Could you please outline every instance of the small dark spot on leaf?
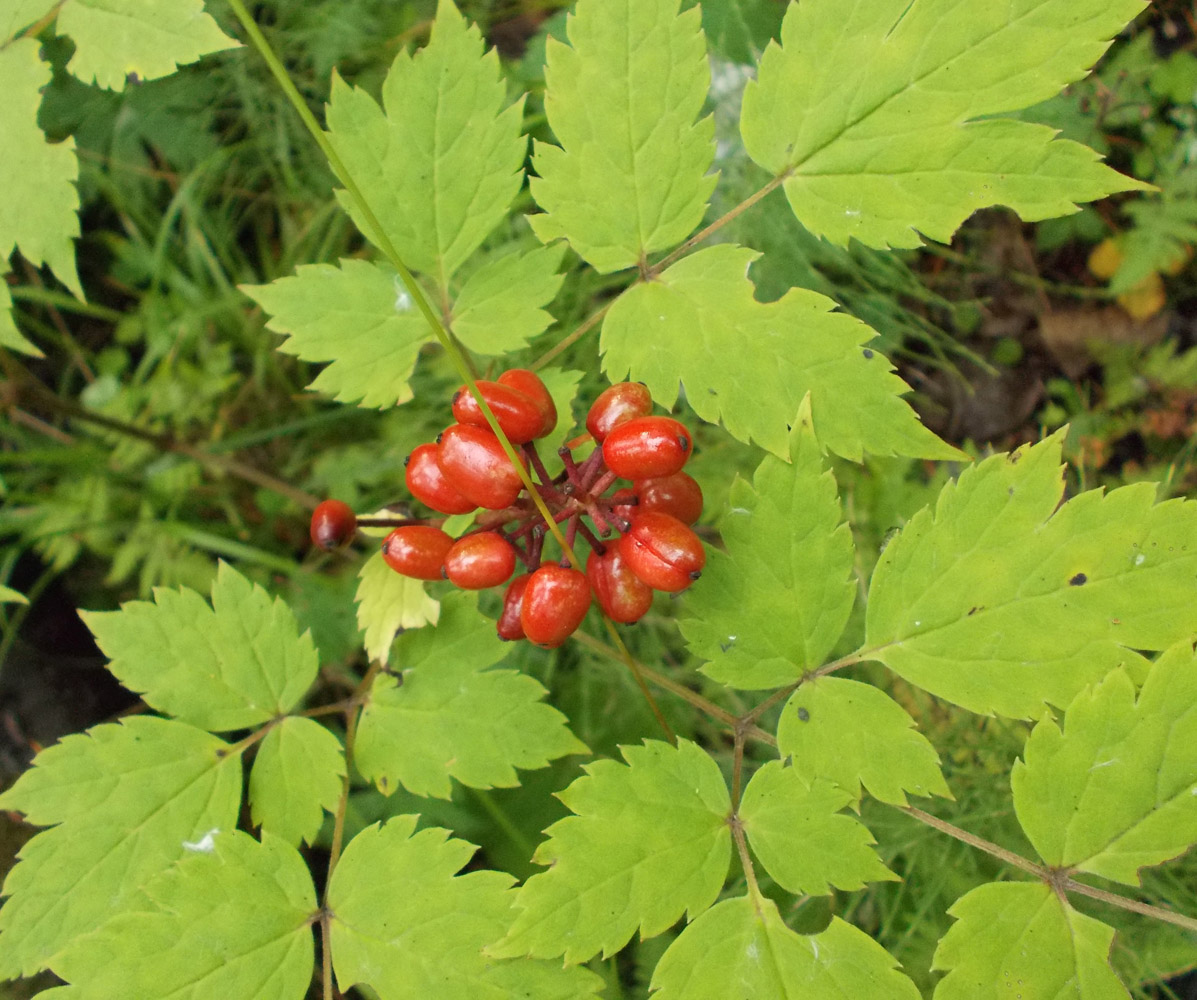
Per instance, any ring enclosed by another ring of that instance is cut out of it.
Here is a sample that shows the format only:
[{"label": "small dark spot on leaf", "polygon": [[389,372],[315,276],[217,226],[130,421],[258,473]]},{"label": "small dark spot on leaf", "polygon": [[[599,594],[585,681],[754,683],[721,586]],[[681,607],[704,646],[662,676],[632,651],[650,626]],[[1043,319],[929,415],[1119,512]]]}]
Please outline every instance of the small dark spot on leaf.
[{"label": "small dark spot on leaf", "polygon": [[974,614],[978,611],[981,610],[982,606],[973,606],[968,612],[968,616],[972,616]]},{"label": "small dark spot on leaf", "polygon": [[708,393],[713,396],[717,396],[718,394],[716,390],[712,388],[708,388]]},{"label": "small dark spot on leaf", "polygon": [[874,354],[872,350],[866,348],[861,352],[866,360],[873,358]]},{"label": "small dark spot on leaf", "polygon": [[809,711],[804,707],[799,707],[797,713],[799,720],[803,722],[809,721],[810,717]]},{"label": "small dark spot on leaf", "polygon": [[1022,456],[1021,452],[1015,451],[1008,456],[1008,463],[1012,465],[1016,464],[1020,461]]},{"label": "small dark spot on leaf", "polygon": [[1080,572],[1071,577],[1068,583],[1072,586],[1079,586],[1085,584],[1087,581],[1087,574]]},{"label": "small dark spot on leaf", "polygon": [[1007,492],[1009,496],[1013,496],[1015,492],[1015,490],[1013,486],[1009,487]]}]

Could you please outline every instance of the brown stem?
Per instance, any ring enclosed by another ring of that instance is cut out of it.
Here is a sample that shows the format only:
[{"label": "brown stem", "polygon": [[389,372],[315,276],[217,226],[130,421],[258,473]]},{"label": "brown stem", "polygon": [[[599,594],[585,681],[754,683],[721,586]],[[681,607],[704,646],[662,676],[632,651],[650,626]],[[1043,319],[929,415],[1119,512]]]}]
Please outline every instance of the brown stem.
[{"label": "brown stem", "polygon": [[1133,912],[1197,932],[1197,919],[1146,903],[1093,887],[1069,877],[1062,884],[1067,891],[1077,893],[1125,910]]},{"label": "brown stem", "polygon": [[1050,880],[1050,870],[1000,846],[977,836],[931,814],[912,806],[897,807],[921,822],[992,856],[1011,866],[1026,872],[1041,880],[1046,881]]}]

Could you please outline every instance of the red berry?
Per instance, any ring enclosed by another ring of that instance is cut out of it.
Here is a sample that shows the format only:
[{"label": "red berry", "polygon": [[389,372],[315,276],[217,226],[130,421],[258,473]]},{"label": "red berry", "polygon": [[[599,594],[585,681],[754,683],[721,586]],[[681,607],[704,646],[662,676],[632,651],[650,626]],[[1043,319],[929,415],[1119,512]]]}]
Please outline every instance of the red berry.
[{"label": "red berry", "polygon": [[705,552],[699,539],[689,527],[673,516],[656,510],[637,514],[628,533],[620,539],[619,550],[624,560],[633,573],[653,589],[671,592],[683,591],[697,578],[705,564]]},{"label": "red berry", "polygon": [[542,380],[534,372],[523,369],[511,369],[500,374],[497,379],[499,383],[514,389],[532,401],[540,412],[542,417],[542,427],[535,437],[543,437],[553,430],[557,422],[557,411],[550,393]]},{"label": "red berry", "polygon": [[475,510],[477,506],[449,484],[440,468],[437,458],[438,450],[435,444],[428,443],[418,446],[406,460],[405,477],[406,485],[413,496],[432,510],[449,515],[469,513]]},{"label": "red berry", "polygon": [[577,570],[555,564],[544,564],[532,574],[524,592],[520,617],[521,625],[527,638],[542,648],[554,648],[561,645],[577,628],[584,618],[591,602],[591,589],[585,575]]},{"label": "red berry", "polygon": [[672,515],[686,524],[693,525],[701,515],[703,507],[703,495],[699,484],[690,476],[682,471],[671,475],[634,482],[634,491],[639,500],[637,508],[638,512],[659,511]]},{"label": "red berry", "polygon": [[639,501],[633,489],[627,488],[620,488],[609,496],[612,503],[612,514],[617,518],[630,522],[639,508]]},{"label": "red berry", "polygon": [[[475,385],[490,407],[501,428],[513,444],[525,443],[540,435],[544,420],[542,411],[533,400],[510,386],[497,382],[479,380]],[[464,385],[453,397],[453,414],[459,423],[489,429],[489,425],[477,401]]]},{"label": "red berry", "polygon": [[586,428],[596,441],[601,444],[609,432],[617,425],[633,418],[650,415],[652,408],[651,394],[643,383],[633,382],[624,382],[612,385],[600,394],[590,408],[586,421]]},{"label": "red berry", "polygon": [[423,525],[408,525],[394,529],[383,542],[382,551],[384,559],[391,568],[404,576],[425,580],[436,580],[441,578],[441,572],[445,557],[453,543],[453,539],[439,528]]},{"label": "red berry", "polygon": [[633,418],[617,425],[609,431],[603,443],[603,457],[608,469],[620,477],[635,480],[668,476],[680,471],[690,457],[692,446],[690,435],[684,425],[670,417],[658,416],[644,416]]},{"label": "red berry", "polygon": [[313,544],[324,550],[331,550],[348,543],[352,538],[356,530],[356,516],[348,505],[338,500],[330,499],[319,503],[313,512],[310,524],[310,536]]},{"label": "red berry", "polygon": [[446,577],[457,586],[463,589],[476,590],[496,586],[506,581],[514,571],[516,562],[516,552],[510,542],[496,531],[482,531],[464,536],[453,543],[444,559],[444,569]]},{"label": "red berry", "polygon": [[591,552],[586,564],[586,574],[600,606],[606,615],[615,622],[629,624],[638,621],[650,608],[653,598],[652,589],[632,572],[623,559],[618,546],[610,546],[601,557],[597,552]]},{"label": "red berry", "polygon": [[503,608],[497,623],[497,631],[499,638],[505,641],[519,640],[525,637],[521,621],[521,614],[523,598],[531,574],[525,573],[514,578],[507,587],[504,598]]},{"label": "red berry", "polygon": [[498,439],[490,430],[463,424],[454,424],[439,437],[437,458],[440,468],[449,484],[474,504],[489,509],[500,509],[510,506],[520,493],[523,484]]}]

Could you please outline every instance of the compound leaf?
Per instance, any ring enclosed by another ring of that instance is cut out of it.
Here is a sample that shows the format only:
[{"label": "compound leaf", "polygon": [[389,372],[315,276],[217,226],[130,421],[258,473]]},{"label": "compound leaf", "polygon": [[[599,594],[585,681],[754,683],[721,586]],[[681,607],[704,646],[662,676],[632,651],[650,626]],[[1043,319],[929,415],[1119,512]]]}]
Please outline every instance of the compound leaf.
[{"label": "compound leaf", "polygon": [[956,902],[948,911],[957,921],[938,944],[932,968],[949,971],[936,988],[933,1000],[995,1000],[1016,994],[1039,998],[1083,997],[1087,1000],[1128,1000],[1129,995],[1106,961],[1114,929],[1065,905],[1045,883],[989,883],[972,890]]},{"label": "compound leaf", "polygon": [[453,332],[468,349],[487,355],[500,355],[521,349],[550,325],[554,318],[542,308],[552,302],[564,279],[564,274],[558,272],[565,250],[564,244],[522,252],[511,253],[485,263],[467,279],[454,303],[452,325]]},{"label": "compound leaf", "polygon": [[789,440],[789,463],[768,455],[755,472],[752,485],[738,478],[731,487],[728,510],[720,525],[726,550],[710,549],[703,584],[690,594],[680,628],[695,652],[709,660],[702,672],[729,686],[748,689],[776,687],[798,680],[806,670],[820,666],[842,633],[854,602],[853,563],[854,549],[848,526],[843,522],[834,477],[826,468],[813,432],[808,397],[802,404]]},{"label": "compound leaf", "polygon": [[772,0],[707,0],[701,4],[703,29],[713,50],[729,60],[746,65],[755,63],[764,47],[780,28],[784,11],[783,7]]},{"label": "compound leaf", "polygon": [[828,778],[859,802],[862,784],[875,799],[899,806],[907,805],[906,793],[951,797],[932,744],[914,728],[914,721],[898,703],[873,685],[825,675],[802,683],[784,708],[777,731],[779,753],[791,756],[795,771],[809,779]]},{"label": "compound leaf", "polygon": [[285,277],[263,286],[241,286],[243,291],[271,315],[266,328],[288,336],[277,348],[307,362],[330,362],[309,387],[342,402],[383,409],[406,402],[413,396],[409,381],[421,346],[429,339],[430,329],[394,273],[372,262],[342,259],[340,267],[324,264],[300,266],[294,277]]},{"label": "compound leaf", "polygon": [[810,394],[815,433],[822,447],[856,461],[863,453],[934,458],[960,458],[960,454],[926,429],[900,395],[909,390],[882,355],[861,347],[876,334],[850,315],[834,312],[835,302],[810,290],[794,288],[775,303],[757,302],[747,268],[760,254],[733,244],[720,244],[692,253],[652,280],[635,285],[620,296],[604,319],[601,337],[604,370],[614,383],[628,375],[646,383],[659,404],[670,409],[679,395],[679,380],[685,385],[687,402],[703,420],[721,423],[738,440],[754,442],[785,460],[789,455],[788,430],[805,395]]},{"label": "compound leaf", "polygon": [[359,573],[359,584],[355,597],[358,603],[357,618],[359,629],[364,630],[364,648],[370,660],[379,660],[385,666],[388,662],[395,635],[406,629],[416,629],[430,623],[436,624],[440,611],[440,603],[428,596],[421,581],[398,574],[387,565],[379,550],[365,561]]},{"label": "compound leaf", "polygon": [[474,847],[435,827],[415,832],[416,816],[399,816],[383,825],[367,827],[349,843],[332,877],[327,900],[332,913],[331,932],[333,961],[339,987],[344,992],[357,983],[373,988],[383,1000],[416,1000],[430,996],[443,1000],[513,1000],[517,997],[534,997],[538,1000],[584,1000],[595,995],[599,979],[583,969],[568,970],[555,963],[530,961],[498,962],[483,956],[482,947],[499,937],[510,923],[511,877],[503,873],[485,870],[456,875],[474,853]]},{"label": "compound leaf", "polygon": [[396,646],[396,659],[403,669],[401,685],[393,676],[381,675],[375,680],[368,703],[363,708],[354,749],[354,762],[361,774],[389,795],[399,783],[416,795],[450,797],[452,777],[473,788],[511,787],[520,783],[515,768],[534,769],[566,754],[586,752],[586,747],[569,732],[565,716],[541,701],[546,691],[535,679],[515,670],[486,670],[510,651],[494,632],[494,623],[478,614],[474,595],[458,592],[445,597],[438,627],[405,634]]},{"label": "compound leaf", "polygon": [[896,969],[897,961],[868,935],[836,917],[820,935],[801,936],[786,926],[772,900],[738,897],[722,901],[698,917],[676,939],[658,963],[652,979],[653,1000],[728,1000],[732,998],[808,998],[812,1000],[860,1000],[865,997],[892,1000],[918,1000],[920,993],[911,981]]},{"label": "compound leaf", "polygon": [[52,826],[27,842],[4,883],[3,893],[10,897],[0,911],[0,979],[14,978],[50,966],[70,941],[102,925],[156,875],[191,850],[201,850],[211,832],[235,828],[241,797],[240,759],[219,739],[185,724],[149,716],[133,716],[118,724],[98,726],[83,734],[69,736],[39,754],[33,766],[0,799],[0,808],[20,810],[33,825]]},{"label": "compound leaf", "polygon": [[306,861],[291,847],[268,835],[263,843],[236,831],[213,837],[211,848],[193,853],[146,885],[144,897],[69,949],[55,968],[66,979],[77,983],[82,1000],[127,996],[150,1000],[203,1000],[210,997],[252,997],[256,1000],[301,1000],[311,980],[315,953],[311,925],[318,906]]},{"label": "compound leaf", "polygon": [[730,859],[729,794],[717,764],[695,744],[681,739],[676,747],[657,741],[621,748],[627,765],[604,759],[585,766],[586,774],[558,795],[574,814],[548,827],[549,839],[541,844],[532,860],[550,868],[529,878],[515,900],[519,912],[507,937],[489,950],[499,956],[530,955],[544,958],[563,955],[567,964],[585,961],[601,950],[605,956],[622,948],[639,926],[642,939],[661,933],[687,912],[693,917],[714,903],[726,877]]},{"label": "compound leaf", "polygon": [[[444,291],[451,276],[505,215],[522,182],[526,140],[521,134],[522,100],[502,110],[507,95],[496,52],[485,52],[479,28],[468,24],[451,0],[441,0],[428,44],[413,56],[403,51],[396,59],[382,87],[382,109],[362,90],[350,87],[335,75],[327,115],[329,137],[349,173],[378,218],[387,236],[406,265],[433,278]],[[378,246],[379,239],[345,191],[339,198],[364,235]]]},{"label": "compound leaf", "polygon": [[228,731],[260,724],[293,708],[314,680],[318,666],[315,648],[308,633],[299,634],[297,622],[287,605],[222,562],[212,587],[211,606],[194,590],[156,588],[153,602],[129,601],[117,612],[87,612],[81,613],[101,649],[111,661],[109,668],[125,686],[137,692],[154,708],[211,731]]},{"label": "compound leaf", "polygon": [[882,553],[872,580],[866,615],[866,652],[916,685],[974,711],[1023,718],[1039,715],[1045,702],[1061,706],[1128,658],[1123,649],[1161,650],[1197,631],[1197,604],[1191,598],[1191,583],[1197,573],[1197,503],[1175,500],[1155,505],[1155,484],[1139,483],[1109,492],[1087,491],[1058,507],[1064,488],[1060,463],[1062,432],[1044,442],[985,460],[942,489],[936,504],[917,513]]},{"label": "compound leaf", "polygon": [[1136,701],[1134,685],[1122,669],[1110,673],[1096,688],[1081,692],[1067,709],[1063,733],[1049,717],[1040,721],[1025,744],[1024,760],[1016,763],[1011,778],[1016,812],[1027,835],[1044,860],[1054,867],[1078,868],[1126,884],[1139,885],[1138,869],[1177,856],[1197,840],[1197,663],[1189,639],[1164,653],[1154,665]]},{"label": "compound leaf", "polygon": [[838,813],[853,800],[852,794],[821,778],[809,783],[796,769],[774,760],[759,768],[745,788],[739,812],[749,844],[765,869],[781,887],[796,894],[824,895],[834,887],[848,891],[862,888],[867,881],[896,879],[869,846],[875,842],[868,829],[855,818]]},{"label": "compound leaf", "polygon": [[560,146],[536,141],[530,190],[545,214],[531,217],[530,223],[544,242],[565,235],[575,251],[602,273],[636,265],[648,254],[675,246],[688,236],[700,222],[717,178],[706,174],[714,155],[712,118],[695,123],[711,83],[700,12],[693,8],[678,16],[678,0],[581,0],[568,20],[569,46],[551,37],[546,45],[546,115]]},{"label": "compound leaf", "polygon": [[287,717],[271,729],[260,745],[251,772],[249,788],[254,824],[294,847],[302,842],[313,843],[320,829],[324,810],[334,811],[340,796],[346,764],[341,744],[332,732],[311,719],[299,717]]},{"label": "compound leaf", "polygon": [[1031,222],[1076,211],[1076,203],[1148,186],[1114,172],[1085,146],[1060,138],[1048,127],[1007,119],[977,118],[1021,109],[1050,97],[1082,77],[1120,31],[1146,4],[1141,0],[1020,0],[1007,4],[962,3],[958,0],[885,0],[847,5],[828,0],[790,5],[782,27],[780,46],[770,43],[744,95],[740,130],[750,157],[776,175],[786,174],[784,189],[796,216],[812,232],[844,246],[851,236],[873,247],[918,247],[920,233],[946,243],[962,221],[979,208],[1003,204]]}]

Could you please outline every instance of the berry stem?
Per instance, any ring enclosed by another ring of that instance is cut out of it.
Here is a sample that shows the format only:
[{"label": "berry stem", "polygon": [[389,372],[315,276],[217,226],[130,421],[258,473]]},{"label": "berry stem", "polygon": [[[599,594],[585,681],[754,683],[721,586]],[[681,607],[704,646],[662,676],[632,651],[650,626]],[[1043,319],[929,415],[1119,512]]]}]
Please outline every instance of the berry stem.
[{"label": "berry stem", "polygon": [[523,452],[526,457],[539,478],[542,484],[550,484],[552,480],[547,471],[536,449],[534,442],[530,441],[522,445]]},{"label": "berry stem", "polygon": [[606,547],[602,541],[579,519],[577,526],[578,533],[582,536],[595,552],[601,555],[606,551]]}]

